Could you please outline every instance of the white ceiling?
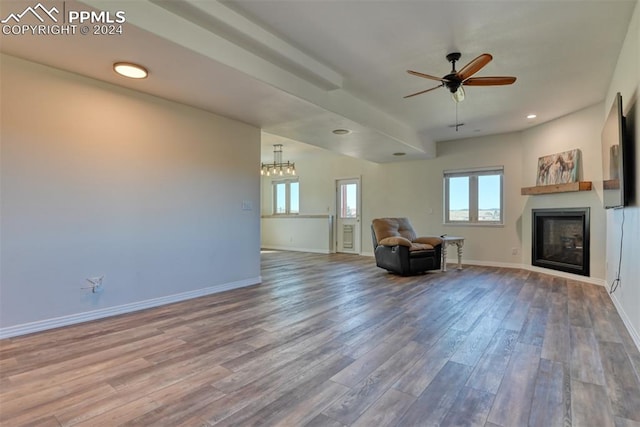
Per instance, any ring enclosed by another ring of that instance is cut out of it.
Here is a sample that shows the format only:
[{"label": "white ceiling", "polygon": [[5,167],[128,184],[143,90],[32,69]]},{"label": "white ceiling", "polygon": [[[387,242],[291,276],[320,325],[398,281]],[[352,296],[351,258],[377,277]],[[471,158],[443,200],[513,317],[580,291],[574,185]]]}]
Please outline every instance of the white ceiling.
[{"label": "white ceiling", "polygon": [[[125,10],[124,35],[2,36],[2,52],[215,112],[262,128],[266,133],[263,151],[266,161],[272,160],[271,144],[283,137],[287,160],[292,154],[293,140],[376,162],[396,161],[393,152],[407,152],[402,160],[434,157],[435,142],[521,130],[603,101],[636,0],[499,1],[309,0],[273,1],[156,0],[152,1],[85,0],[81,2],[47,1],[47,5],[59,3],[68,10]],[[510,75],[518,77],[514,86],[466,88],[466,99],[457,105],[458,121],[465,124],[457,132],[452,126],[456,118],[456,105],[445,88],[407,99],[402,96],[438,85],[434,82],[406,74],[407,68],[442,77],[451,69],[444,56],[453,50],[463,53],[457,69],[485,51],[495,58],[475,76]],[[142,81],[126,80],[112,73],[112,63],[126,59],[149,67],[150,77]],[[21,0],[0,3],[1,19],[38,2]],[[329,131],[336,128],[351,128],[352,134],[338,137]],[[532,121],[524,117],[533,112],[539,117]]]}]

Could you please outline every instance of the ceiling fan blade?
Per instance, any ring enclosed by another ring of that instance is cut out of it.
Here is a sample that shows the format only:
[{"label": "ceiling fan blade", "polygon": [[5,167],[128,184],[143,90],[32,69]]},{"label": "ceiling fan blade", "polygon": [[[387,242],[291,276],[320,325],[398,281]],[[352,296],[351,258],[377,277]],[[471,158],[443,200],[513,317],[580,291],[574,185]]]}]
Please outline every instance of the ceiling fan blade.
[{"label": "ceiling fan blade", "polygon": [[433,76],[419,72],[411,70],[407,70],[408,73],[412,75],[420,77],[438,81],[443,82],[447,82],[449,81],[443,78]]},{"label": "ceiling fan blade", "polygon": [[504,76],[495,76],[493,77],[482,77],[470,78],[463,82],[463,85],[468,86],[485,86],[504,85],[508,85],[512,84],[516,81],[516,77]]},{"label": "ceiling fan blade", "polygon": [[438,86],[425,90],[415,93],[402,97],[404,98],[408,98],[425,93],[439,88],[445,86],[443,85],[438,85]]},{"label": "ceiling fan blade", "polygon": [[492,59],[492,55],[485,53],[480,55],[471,61],[466,65],[457,73],[460,79],[463,81],[469,78],[489,63]]}]

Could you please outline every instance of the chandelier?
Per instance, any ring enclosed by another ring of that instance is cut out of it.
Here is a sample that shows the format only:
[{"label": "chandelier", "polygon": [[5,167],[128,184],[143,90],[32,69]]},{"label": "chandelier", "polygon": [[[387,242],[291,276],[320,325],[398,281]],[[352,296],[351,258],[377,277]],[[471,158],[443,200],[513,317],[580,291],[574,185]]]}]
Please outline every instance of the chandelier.
[{"label": "chandelier", "polygon": [[289,161],[283,162],[282,157],[282,144],[274,144],[274,161],[271,163],[261,163],[261,175],[266,176],[277,175],[282,176],[286,174],[289,175],[296,175],[295,163]]}]

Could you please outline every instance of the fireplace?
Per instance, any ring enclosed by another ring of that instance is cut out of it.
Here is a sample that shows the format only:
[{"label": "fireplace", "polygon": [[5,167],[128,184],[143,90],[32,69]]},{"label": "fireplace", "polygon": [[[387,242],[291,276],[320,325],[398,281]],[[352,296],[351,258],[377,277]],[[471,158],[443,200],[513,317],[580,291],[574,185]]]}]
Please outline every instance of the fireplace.
[{"label": "fireplace", "polygon": [[581,275],[589,276],[589,207],[585,208],[539,209],[532,209],[532,265]]}]

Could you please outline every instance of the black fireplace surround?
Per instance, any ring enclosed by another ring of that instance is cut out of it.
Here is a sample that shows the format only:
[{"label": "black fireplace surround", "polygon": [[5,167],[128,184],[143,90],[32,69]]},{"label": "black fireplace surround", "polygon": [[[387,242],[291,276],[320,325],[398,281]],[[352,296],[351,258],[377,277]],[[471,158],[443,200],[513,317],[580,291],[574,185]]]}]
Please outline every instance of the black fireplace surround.
[{"label": "black fireplace surround", "polygon": [[576,274],[585,276],[589,276],[589,250],[590,246],[589,237],[589,207],[584,208],[532,209],[532,265]]}]

